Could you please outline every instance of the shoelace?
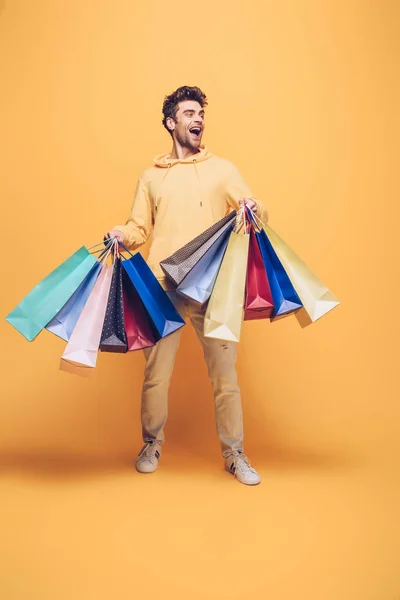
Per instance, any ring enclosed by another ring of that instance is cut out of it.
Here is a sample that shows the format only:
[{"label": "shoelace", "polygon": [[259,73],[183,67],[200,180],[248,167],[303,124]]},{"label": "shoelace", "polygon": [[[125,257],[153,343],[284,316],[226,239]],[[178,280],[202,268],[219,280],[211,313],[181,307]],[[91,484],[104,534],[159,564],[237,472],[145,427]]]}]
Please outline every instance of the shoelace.
[{"label": "shoelace", "polygon": [[238,451],[235,451],[231,453],[226,457],[233,460],[235,471],[238,470],[243,473],[248,469],[249,469],[254,472],[254,470],[251,465],[249,458],[244,454],[243,453]]},{"label": "shoelace", "polygon": [[159,449],[160,445],[156,442],[148,442],[142,449],[140,453],[140,456],[146,456],[151,462],[155,457],[156,459],[156,452],[158,451],[160,455],[160,453]]}]

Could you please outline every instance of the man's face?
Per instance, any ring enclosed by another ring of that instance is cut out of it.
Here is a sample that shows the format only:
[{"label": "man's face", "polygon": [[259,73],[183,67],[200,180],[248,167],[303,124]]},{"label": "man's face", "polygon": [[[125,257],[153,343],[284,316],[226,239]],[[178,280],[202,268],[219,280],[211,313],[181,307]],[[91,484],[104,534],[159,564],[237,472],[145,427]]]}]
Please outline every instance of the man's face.
[{"label": "man's face", "polygon": [[175,121],[171,118],[167,119],[167,125],[173,131],[173,135],[182,147],[188,148],[193,151],[197,151],[200,145],[205,126],[204,117],[204,110],[197,101],[188,100],[179,103]]}]

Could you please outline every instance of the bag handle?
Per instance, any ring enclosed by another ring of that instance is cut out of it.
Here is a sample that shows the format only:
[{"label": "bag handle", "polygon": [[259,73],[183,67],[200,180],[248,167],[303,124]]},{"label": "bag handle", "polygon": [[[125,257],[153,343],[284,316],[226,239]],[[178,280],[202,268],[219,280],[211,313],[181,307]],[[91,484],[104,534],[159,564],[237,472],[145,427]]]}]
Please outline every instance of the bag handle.
[{"label": "bag handle", "polygon": [[[99,257],[97,258],[101,259],[100,258],[104,253],[106,251],[112,246],[114,240],[113,241],[113,238],[105,240],[106,239],[99,243],[94,245],[89,248],[88,249],[89,252],[94,255],[95,254],[100,253]],[[104,247],[97,250],[92,250],[92,249],[97,247],[97,246],[101,245]]]},{"label": "bag handle", "polygon": [[258,217],[258,215],[254,212],[247,206],[246,205],[247,212],[248,212],[253,223],[258,230],[261,231],[261,229],[266,228],[266,224],[264,224],[262,220]]},{"label": "bag handle", "polygon": [[112,251],[113,255],[113,259],[114,261],[117,256],[116,249],[116,245],[115,238],[114,238],[109,241],[111,242],[106,245],[106,248],[103,249],[97,259],[101,262],[105,262],[109,256]]},{"label": "bag handle", "polygon": [[110,243],[106,245],[106,247],[98,251],[100,253],[97,260],[102,261],[104,257],[104,255],[106,255],[105,259],[107,259],[112,248],[112,244],[110,241]]},{"label": "bag handle", "polygon": [[236,233],[240,232],[244,224],[244,207],[241,207],[237,212],[235,220],[235,223],[233,227],[233,231]]},{"label": "bag handle", "polygon": [[255,213],[247,206],[246,205],[246,210],[247,216],[253,227],[253,228],[259,232],[261,231],[261,227],[260,226],[257,222],[256,219],[258,219],[259,220]]},{"label": "bag handle", "polygon": [[134,256],[122,242],[118,242],[116,237],[112,238],[104,239],[103,241],[87,249],[90,251],[100,245],[106,246],[90,253],[93,254],[100,253],[98,257],[97,257],[99,261],[103,261],[107,259],[112,251],[114,259],[119,258],[126,260],[126,259],[120,252],[120,246],[132,257]]},{"label": "bag handle", "polygon": [[239,233],[243,227],[244,229],[244,234],[247,235],[250,233],[250,229],[253,221],[255,224],[255,221],[250,218],[247,211],[248,207],[244,204],[237,213],[237,215],[234,228],[233,229],[235,233]]},{"label": "bag handle", "polygon": [[[125,252],[126,252],[132,257],[135,255],[130,252],[130,251],[122,242],[118,242],[117,245],[122,247]],[[121,255],[121,258],[125,260],[127,259]]]},{"label": "bag handle", "polygon": [[[107,238],[109,239],[104,238],[104,240],[88,248],[88,251],[91,252],[93,248],[97,248],[96,247],[101,245],[106,247],[110,244],[111,244],[114,238]],[[102,252],[103,249],[100,248],[99,250],[94,250],[93,253]]]}]

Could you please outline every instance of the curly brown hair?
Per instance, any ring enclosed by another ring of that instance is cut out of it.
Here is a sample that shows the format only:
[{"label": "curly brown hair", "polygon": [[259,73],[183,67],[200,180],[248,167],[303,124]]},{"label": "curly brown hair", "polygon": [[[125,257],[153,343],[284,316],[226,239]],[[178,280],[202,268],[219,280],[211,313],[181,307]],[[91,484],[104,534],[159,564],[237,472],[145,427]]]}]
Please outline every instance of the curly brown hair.
[{"label": "curly brown hair", "polygon": [[206,96],[199,87],[181,86],[172,93],[164,98],[162,111],[164,116],[163,117],[162,123],[172,137],[173,133],[167,126],[166,119],[170,117],[175,121],[179,102],[190,100],[196,101],[200,104],[202,108],[207,106],[208,104]]}]

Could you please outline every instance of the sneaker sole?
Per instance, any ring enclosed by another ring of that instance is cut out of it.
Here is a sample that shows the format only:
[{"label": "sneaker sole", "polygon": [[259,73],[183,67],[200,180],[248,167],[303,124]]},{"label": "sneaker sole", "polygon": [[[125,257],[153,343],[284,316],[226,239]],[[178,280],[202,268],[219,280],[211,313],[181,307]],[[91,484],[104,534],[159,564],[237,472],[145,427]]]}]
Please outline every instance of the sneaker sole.
[{"label": "sneaker sole", "polygon": [[158,466],[158,465],[152,470],[142,470],[139,468],[137,464],[135,464],[136,469],[139,473],[144,474],[149,474],[153,473],[157,470]]},{"label": "sneaker sole", "polygon": [[238,481],[244,485],[251,486],[255,486],[260,484],[261,482],[261,480],[257,482],[252,483],[250,482],[246,482],[241,480],[237,477],[236,477],[235,473],[232,473],[229,468],[225,467],[225,470],[230,474],[234,476]]},{"label": "sneaker sole", "polygon": [[152,471],[142,471],[136,467],[137,472],[141,473],[142,474],[151,474],[155,472],[156,470],[156,469]]}]

